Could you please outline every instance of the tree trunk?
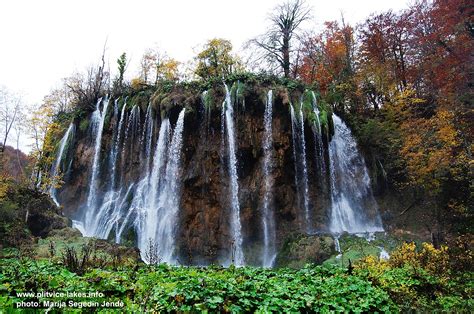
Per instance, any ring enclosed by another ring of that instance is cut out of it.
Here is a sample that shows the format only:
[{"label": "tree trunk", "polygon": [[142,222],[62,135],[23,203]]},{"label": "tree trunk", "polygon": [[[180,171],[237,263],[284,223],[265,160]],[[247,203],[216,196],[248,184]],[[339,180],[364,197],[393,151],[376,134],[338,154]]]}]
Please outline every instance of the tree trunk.
[{"label": "tree trunk", "polygon": [[290,71],[290,47],[289,38],[288,34],[284,34],[283,41],[282,52],[283,58],[283,62],[282,66],[284,71],[284,77],[287,78],[289,77]]}]

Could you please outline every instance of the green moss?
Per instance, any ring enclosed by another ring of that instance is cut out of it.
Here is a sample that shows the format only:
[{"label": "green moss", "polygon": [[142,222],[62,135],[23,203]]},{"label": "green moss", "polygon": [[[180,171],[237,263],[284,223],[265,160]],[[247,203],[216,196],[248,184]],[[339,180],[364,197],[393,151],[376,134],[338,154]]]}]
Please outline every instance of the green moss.
[{"label": "green moss", "polygon": [[205,93],[204,93],[202,98],[203,104],[206,110],[212,110],[213,104],[213,89],[209,90]]},{"label": "green moss", "polygon": [[334,251],[334,246],[332,238],[323,236],[316,236],[300,234],[293,234],[286,239],[276,258],[276,266],[281,267],[301,268],[308,263],[314,263],[318,264],[321,263],[330,256]]},{"label": "green moss", "polygon": [[[114,108],[113,104],[109,104],[104,121],[104,128],[105,130],[108,129],[109,126],[114,112],[112,111],[114,111],[113,106]],[[111,99],[110,101],[112,101]]]},{"label": "green moss", "polygon": [[81,120],[79,126],[80,131],[82,132],[86,132],[89,126],[89,119],[86,118],[86,119]]},{"label": "green moss", "polygon": [[239,80],[237,81],[235,81],[232,86],[230,91],[232,99],[235,103],[243,103],[245,98],[246,90],[246,85]]}]

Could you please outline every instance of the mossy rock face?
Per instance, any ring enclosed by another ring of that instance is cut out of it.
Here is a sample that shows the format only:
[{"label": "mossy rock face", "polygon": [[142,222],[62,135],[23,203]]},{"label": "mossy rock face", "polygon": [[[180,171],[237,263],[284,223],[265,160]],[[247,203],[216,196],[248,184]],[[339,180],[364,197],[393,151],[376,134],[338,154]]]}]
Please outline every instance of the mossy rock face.
[{"label": "mossy rock face", "polygon": [[72,225],[72,223],[70,219],[61,215],[59,210],[51,201],[49,197],[43,194],[40,194],[30,200],[26,207],[27,211],[27,226],[33,236],[46,237],[52,230],[65,228]]},{"label": "mossy rock face", "polygon": [[320,264],[335,253],[333,238],[327,236],[307,235],[298,234],[290,237],[285,242],[276,259],[276,266],[281,267],[300,268],[309,263]]},{"label": "mossy rock face", "polygon": [[[39,239],[35,247],[35,253],[38,258],[51,258],[56,260],[60,260],[64,252],[66,247],[73,248],[79,255],[84,245],[89,245],[93,247],[94,253],[100,256],[107,261],[111,261],[119,256],[123,264],[134,264],[141,261],[139,251],[138,249],[109,242],[105,240],[85,237],[84,238],[76,228],[66,228],[52,231],[48,237],[43,239]],[[53,256],[50,255],[53,251]]]}]

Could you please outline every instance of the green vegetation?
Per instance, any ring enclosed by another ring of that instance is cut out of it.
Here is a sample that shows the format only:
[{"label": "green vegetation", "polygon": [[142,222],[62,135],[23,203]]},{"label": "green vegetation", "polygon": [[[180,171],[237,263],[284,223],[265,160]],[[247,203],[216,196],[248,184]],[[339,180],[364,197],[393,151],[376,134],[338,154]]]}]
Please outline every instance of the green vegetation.
[{"label": "green vegetation", "polygon": [[[123,301],[128,310],[133,311],[147,310],[166,311],[213,311],[247,312],[262,311],[302,311],[316,309],[324,311],[333,310],[342,311],[347,310],[364,311],[377,310],[388,311],[396,308],[386,292],[373,286],[371,283],[356,276],[349,275],[342,269],[331,267],[309,266],[299,270],[282,269],[277,271],[258,268],[232,268],[227,269],[216,267],[203,268],[191,267],[174,267],[165,265],[140,267],[137,271],[130,268],[124,268],[114,271],[103,269],[93,269],[80,276],[70,272],[65,267],[51,262],[28,260],[24,261],[10,260],[3,260],[0,281],[1,286],[0,306],[5,309],[14,308],[15,302],[26,300],[15,296],[15,292],[30,291],[36,292],[45,291],[67,292],[75,291],[80,292],[98,291],[105,294],[105,298],[94,298],[93,301]],[[28,300],[42,302],[48,298],[33,298]],[[66,301],[67,298],[57,298],[53,301]],[[73,301],[92,301],[84,298]]]},{"label": "green vegetation", "polygon": [[81,132],[86,132],[89,126],[89,119],[85,119],[81,120],[81,121],[79,125],[79,128]]},{"label": "green vegetation", "polygon": [[[80,275],[69,270],[61,259],[56,258],[35,260],[27,258],[0,260],[0,307],[7,310],[15,307],[16,302],[25,301],[71,301],[120,302],[128,311],[229,312],[294,312],[317,311],[391,312],[412,310],[425,311],[439,310],[454,311],[467,311],[474,305],[471,297],[473,290],[473,273],[468,270],[470,253],[458,255],[444,247],[436,249],[428,243],[418,247],[413,244],[406,244],[393,251],[390,261],[382,261],[370,256],[348,268],[329,265],[317,266],[309,264],[297,270],[288,268],[270,269],[249,267],[237,268],[224,268],[216,266],[202,267],[186,267],[137,264],[133,265],[102,263],[102,267],[89,267]],[[73,292],[100,292],[104,295],[90,298],[44,297],[23,298],[16,296],[18,292],[40,292],[45,291],[62,293]],[[97,312],[107,312],[104,308],[96,308]]]}]

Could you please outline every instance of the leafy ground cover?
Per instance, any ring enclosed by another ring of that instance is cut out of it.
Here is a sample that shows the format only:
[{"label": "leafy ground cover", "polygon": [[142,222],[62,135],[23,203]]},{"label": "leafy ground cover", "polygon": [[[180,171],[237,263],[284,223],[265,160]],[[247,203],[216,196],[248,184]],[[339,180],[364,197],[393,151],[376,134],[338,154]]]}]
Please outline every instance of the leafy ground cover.
[{"label": "leafy ground cover", "polygon": [[[5,258],[0,260],[0,308],[8,312],[17,310],[18,302],[52,308],[50,312],[59,312],[65,308],[69,311],[83,311],[103,313],[113,311],[152,312],[255,312],[259,313],[278,312],[372,312],[427,311],[468,312],[474,305],[472,298],[474,287],[471,252],[465,252],[453,262],[453,254],[447,247],[435,248],[430,244],[417,245],[408,243],[393,251],[389,261],[381,260],[371,255],[348,267],[326,264],[318,266],[309,264],[300,269],[281,268],[269,269],[250,267],[237,268],[172,266],[164,264],[158,265],[131,264],[115,266],[108,265],[99,267],[92,265],[79,275],[71,271],[66,263],[57,259]],[[30,296],[18,295],[25,292],[34,293]],[[56,295],[45,295],[45,291]],[[32,310],[25,307],[24,312]]]},{"label": "leafy ground cover", "polygon": [[[199,267],[172,266],[164,264],[147,265],[140,261],[134,250],[129,248],[108,246],[106,241],[76,237],[70,229],[65,229],[41,240],[29,250],[5,248],[0,253],[0,313],[33,312],[39,307],[45,312],[96,312],[100,313],[119,312],[228,312],[236,313],[249,312],[265,313],[274,312],[393,312],[420,311],[469,312],[474,306],[472,298],[474,287],[473,256],[471,246],[473,239],[469,236],[460,236],[449,245],[436,248],[430,244],[418,242],[406,242],[390,236],[380,236],[369,242],[362,238],[345,235],[339,239],[344,258],[327,260],[321,265],[308,264],[298,269],[284,267],[269,269],[255,267],[225,268],[219,266]],[[390,250],[390,259],[385,260],[378,258],[381,245]]]},{"label": "leafy ground cover", "polygon": [[[80,302],[94,301],[99,303],[121,301],[126,309],[133,311],[153,310],[157,311],[234,312],[274,312],[289,311],[293,312],[310,311],[349,311],[362,312],[378,310],[383,311],[395,310],[397,306],[391,300],[388,293],[361,277],[348,274],[345,269],[333,267],[308,266],[299,270],[285,269],[274,270],[261,268],[177,267],[166,265],[131,267],[116,270],[92,269],[80,276],[67,270],[64,266],[48,261],[4,259],[1,263],[0,286],[0,309],[14,309],[17,302],[37,302],[42,305],[44,301],[67,302],[71,301]],[[62,298],[36,297],[30,298],[18,297],[18,292],[42,292],[42,291],[67,293],[100,291],[104,297]],[[110,311],[110,309],[96,308],[98,312]]]}]

